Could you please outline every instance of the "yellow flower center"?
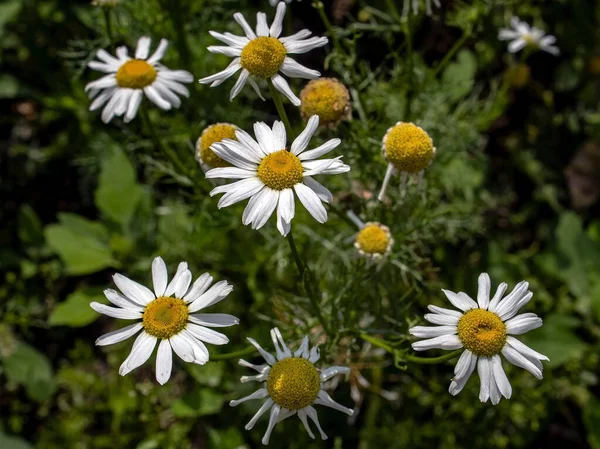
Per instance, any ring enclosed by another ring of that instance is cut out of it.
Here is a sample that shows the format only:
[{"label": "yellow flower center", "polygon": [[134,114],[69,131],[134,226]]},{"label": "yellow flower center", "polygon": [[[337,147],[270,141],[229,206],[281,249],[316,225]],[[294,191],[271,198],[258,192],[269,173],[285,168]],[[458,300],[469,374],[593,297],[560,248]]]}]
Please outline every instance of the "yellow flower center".
[{"label": "yellow flower center", "polygon": [[241,64],[250,74],[264,79],[268,79],[277,73],[285,58],[286,54],[286,50],[284,46],[278,39],[271,37],[257,37],[248,43],[243,49],[241,53]]},{"label": "yellow flower center", "polygon": [[357,235],[356,242],[360,250],[369,254],[385,254],[389,245],[391,237],[389,231],[379,223],[370,223],[363,227]]},{"label": "yellow flower center", "polygon": [[464,314],[460,319],[457,326],[458,330],[458,336],[465,348],[469,350],[476,355],[490,357],[500,353],[505,344],[507,336],[506,327],[500,318],[495,313],[481,309],[472,309]]},{"label": "yellow flower center", "polygon": [[320,125],[334,125],[343,119],[348,117],[350,113],[350,96],[348,90],[341,82],[334,78],[320,78],[309,82],[301,92],[300,95],[301,102],[300,111],[304,119],[307,119],[313,115],[318,115],[320,120]]},{"label": "yellow flower center", "polygon": [[434,152],[433,141],[425,131],[412,123],[408,123],[400,122],[390,129],[386,134],[384,138],[383,145],[386,158],[397,170],[410,173],[417,173],[427,167],[433,158]]},{"label": "yellow flower center", "polygon": [[171,337],[182,331],[187,326],[188,312],[188,307],[182,299],[167,297],[159,297],[147,305],[144,311],[142,324],[146,332],[156,337],[166,339]]},{"label": "yellow flower center", "polygon": [[217,123],[206,128],[202,133],[196,147],[197,153],[201,160],[211,168],[224,167],[232,166],[227,162],[214,153],[210,147],[215,143],[220,142],[226,138],[234,140],[237,140],[235,133],[236,127],[230,124],[224,123]]},{"label": "yellow flower center", "polygon": [[116,75],[116,80],[119,87],[138,89],[141,89],[152,84],[157,76],[155,68],[143,60],[138,60],[134,59],[126,62],[122,65],[119,68]]},{"label": "yellow flower center", "polygon": [[303,175],[303,168],[301,162],[297,156],[286,150],[280,150],[264,157],[259,165],[257,170],[258,178],[268,187],[275,190],[283,190],[289,188],[302,181]]},{"label": "yellow flower center", "polygon": [[277,362],[272,366],[267,379],[267,388],[270,398],[279,406],[292,410],[297,410],[312,404],[317,397],[320,390],[320,377],[318,372],[314,365],[305,359],[301,358],[292,357]]}]

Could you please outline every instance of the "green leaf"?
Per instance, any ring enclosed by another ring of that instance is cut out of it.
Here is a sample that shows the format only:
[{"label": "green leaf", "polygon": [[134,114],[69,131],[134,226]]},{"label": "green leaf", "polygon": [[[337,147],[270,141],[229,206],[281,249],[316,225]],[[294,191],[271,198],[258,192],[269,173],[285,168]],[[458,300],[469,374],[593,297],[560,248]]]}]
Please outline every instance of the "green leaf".
[{"label": "green leaf", "polygon": [[587,348],[587,344],[583,341],[575,334],[575,330],[580,326],[580,322],[577,318],[557,313],[549,316],[545,318],[543,326],[539,329],[526,334],[522,338],[524,342],[535,350],[547,356],[551,360],[545,363],[552,368],[557,367],[573,359],[580,358]]},{"label": "green leaf", "polygon": [[59,214],[60,224],[53,224],[46,227],[44,233],[48,244],[60,257],[65,264],[68,273],[72,275],[79,275],[93,273],[117,264],[112,257],[109,246],[108,230],[100,223],[94,222],[74,214]]},{"label": "green leaf", "polygon": [[89,290],[80,290],[76,291],[70,295],[54,309],[48,319],[48,323],[53,326],[61,326],[80,327],[88,325],[97,319],[100,315],[89,306],[92,301],[103,303],[107,302],[104,296],[100,290],[91,289]]},{"label": "green leaf", "polygon": [[34,449],[34,446],[29,443],[25,440],[21,438],[8,436],[0,432],[0,448],[5,449]]},{"label": "green leaf", "polygon": [[11,355],[2,360],[4,370],[9,381],[10,382],[24,385],[28,396],[35,401],[44,401],[50,398],[54,394],[56,387],[50,362],[46,356],[33,347],[20,341]]},{"label": "green leaf", "polygon": [[27,244],[36,244],[43,243],[43,230],[42,225],[35,211],[28,204],[24,204],[19,208],[18,215],[18,235],[22,243]]},{"label": "green leaf", "polygon": [[600,400],[593,395],[584,406],[582,415],[584,424],[587,430],[588,441],[592,449],[600,449]]},{"label": "green leaf", "polygon": [[5,27],[6,25],[14,20],[21,10],[23,6],[23,0],[9,0],[0,4],[0,38],[4,37]]},{"label": "green leaf", "polygon": [[99,184],[95,194],[95,202],[98,208],[106,217],[123,225],[127,225],[131,219],[140,200],[141,200],[143,191],[136,181],[136,176],[134,168],[124,153],[117,149],[112,149],[109,155],[102,163],[102,167],[99,179]]},{"label": "green leaf", "polygon": [[477,61],[475,55],[469,50],[463,49],[458,54],[455,62],[449,64],[444,71],[442,77],[442,82],[449,96],[451,101],[455,101],[459,100],[467,95],[473,90],[474,80],[477,68]]},{"label": "green leaf", "polygon": [[249,447],[245,443],[244,438],[240,431],[236,427],[231,427],[227,429],[217,429],[209,428],[208,433],[212,448],[227,449],[241,449]]},{"label": "green leaf", "polygon": [[196,417],[218,413],[221,409],[225,400],[222,395],[212,389],[200,389],[193,392],[180,399],[173,402],[172,409],[173,414],[177,417],[185,418]]}]

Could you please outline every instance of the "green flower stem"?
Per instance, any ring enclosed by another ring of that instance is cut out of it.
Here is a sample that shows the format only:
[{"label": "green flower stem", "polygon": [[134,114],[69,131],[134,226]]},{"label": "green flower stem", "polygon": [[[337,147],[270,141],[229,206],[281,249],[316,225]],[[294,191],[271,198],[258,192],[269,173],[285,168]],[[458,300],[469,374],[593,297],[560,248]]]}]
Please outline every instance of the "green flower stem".
[{"label": "green flower stem", "polygon": [[463,32],[462,36],[458,39],[450,50],[446,54],[442,60],[435,68],[433,72],[433,78],[437,77],[440,72],[445,68],[457,52],[463,46],[466,41],[471,35],[472,31],[469,29]]},{"label": "green flower stem", "polygon": [[337,35],[334,31],[331,23],[325,12],[324,8],[324,4],[320,1],[316,1],[312,4],[317,10],[320,17],[327,31],[333,42],[334,46],[336,50],[343,54],[344,52],[341,46],[341,44]]},{"label": "green flower stem", "polygon": [[256,348],[252,346],[241,350],[223,354],[218,354],[210,355],[210,361],[217,361],[233,359],[254,354],[254,353],[258,352]]},{"label": "green flower stem", "polygon": [[112,29],[111,12],[112,8],[103,7],[103,12],[105,23],[106,33],[109,44],[109,48],[113,51],[114,51],[114,43]]},{"label": "green flower stem", "polygon": [[438,357],[425,358],[404,353],[404,351],[393,347],[389,342],[369,335],[361,332],[360,338],[378,347],[382,348],[391,353],[399,356],[400,359],[407,362],[419,364],[438,364],[458,357],[463,351],[462,349],[456,350]]},{"label": "green flower stem", "polygon": [[410,17],[410,13],[407,20],[403,21],[402,24],[405,36],[406,44],[406,67],[407,87],[407,93],[404,107],[403,116],[403,121],[410,121],[412,101],[413,97],[414,82],[413,65],[413,51],[412,34]]},{"label": "green flower stem", "polygon": [[158,135],[147,111],[144,107],[140,107],[140,113],[147,129],[148,129],[152,139],[157,147],[159,147],[167,156],[176,167],[180,170],[181,174],[188,176],[188,170],[184,163],[180,160],[175,151],[168,146],[164,144]]},{"label": "green flower stem", "polygon": [[285,126],[288,137],[291,141],[293,135],[291,126],[286,112],[284,108],[282,100],[279,92],[273,84],[271,79],[267,79],[268,84],[270,93],[272,98],[274,102],[278,113]]},{"label": "green flower stem", "polygon": [[291,253],[300,275],[306,293],[314,309],[318,319],[322,326],[326,334],[330,334],[328,325],[322,313],[316,293],[313,287],[314,278],[307,264],[303,262],[299,254],[294,241],[291,229],[286,238],[290,247]]}]

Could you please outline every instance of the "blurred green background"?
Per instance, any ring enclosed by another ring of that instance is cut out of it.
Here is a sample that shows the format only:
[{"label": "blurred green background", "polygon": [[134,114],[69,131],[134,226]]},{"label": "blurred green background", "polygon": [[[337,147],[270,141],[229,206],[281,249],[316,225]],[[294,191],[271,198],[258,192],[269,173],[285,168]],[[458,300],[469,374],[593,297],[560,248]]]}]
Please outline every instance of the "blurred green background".
[{"label": "blurred green background", "polygon": [[[246,335],[271,348],[267,330],[276,324],[292,342],[306,334],[323,343],[323,364],[349,364],[353,371],[348,381],[341,379],[332,395],[340,403],[358,409],[353,421],[326,408],[318,412],[329,441],[311,440],[294,417],[277,426],[270,443],[273,448],[549,448],[600,448],[600,205],[600,3],[586,0],[445,0],[431,15],[410,16],[413,53],[408,56],[405,35],[386,1],[340,0],[325,3],[324,10],[339,43],[302,56],[299,61],[345,83],[353,93],[353,121],[322,132],[313,145],[335,136],[343,139],[339,150],[352,173],[326,180],[336,197],[336,211],[353,210],[366,221],[377,220],[391,227],[396,242],[391,260],[378,272],[357,260],[351,242],[357,230],[333,210],[326,225],[319,225],[303,210],[294,221],[295,237],[318,280],[335,334],[324,340],[307,299],[303,297],[286,243],[271,223],[258,232],[241,225],[242,204],[219,211],[205,192],[211,188],[194,160],[193,144],[207,124],[228,120],[249,131],[253,122],[277,120],[275,108],[247,89],[232,103],[227,98],[232,81],[213,89],[193,82],[190,97],[177,112],[148,109],[162,139],[177,150],[190,172],[180,173],[166,161],[139,117],[127,126],[117,119],[105,126],[90,107],[83,86],[101,75],[86,68],[98,48],[133,47],[142,34],[172,42],[163,63],[173,69],[187,69],[198,79],[223,69],[229,59],[205,50],[216,43],[207,30],[239,32],[231,14],[242,10],[253,25],[256,11],[275,12],[268,2],[222,0],[123,0],[110,11],[76,0],[5,0],[0,6],[0,199],[0,449],[129,448],[226,449],[258,447],[267,422],[263,420],[249,433],[243,427],[259,406],[255,401],[233,410],[226,403],[253,389],[238,382],[245,370],[229,359],[195,367],[177,361],[169,384],[158,386],[151,362],[123,378],[117,368],[130,350],[131,341],[104,348],[94,347],[96,337],[123,325],[90,309],[90,301],[105,302],[101,290],[113,287],[111,275],[117,271],[148,285],[152,258],[161,254],[172,273],[180,260],[188,261],[195,277],[206,271],[236,286],[219,311],[240,316],[241,326],[225,329],[231,344],[211,349],[211,355],[247,348]],[[440,287],[474,294],[479,272],[489,271],[494,285],[528,280],[535,295],[527,309],[543,317],[544,325],[523,340],[550,358],[541,381],[505,362],[514,393],[496,407],[479,402],[476,375],[457,398],[446,393],[454,364],[395,366],[391,357],[350,336],[355,329],[401,341],[431,303],[442,304]],[[413,185],[402,200],[394,183],[387,203],[372,202],[386,170],[379,146],[386,129],[397,121],[410,119],[428,130],[438,150],[421,192]],[[524,56],[508,54],[497,33],[514,14],[556,36],[561,56],[538,52]],[[287,30],[311,29],[318,36],[328,31],[311,0],[289,4]],[[297,110],[286,104],[296,132],[303,126]],[[291,85],[297,94],[304,82],[295,79]],[[111,42],[105,26],[111,20]]]}]

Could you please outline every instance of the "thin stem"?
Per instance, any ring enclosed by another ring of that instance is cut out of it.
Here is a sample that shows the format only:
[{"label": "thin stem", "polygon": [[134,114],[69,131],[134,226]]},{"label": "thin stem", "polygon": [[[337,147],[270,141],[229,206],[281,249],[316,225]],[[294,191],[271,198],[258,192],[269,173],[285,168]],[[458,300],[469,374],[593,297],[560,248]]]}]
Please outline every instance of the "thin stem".
[{"label": "thin stem", "polygon": [[164,144],[157,134],[149,115],[147,111],[144,107],[140,108],[142,119],[144,121],[155,144],[157,146],[164,152],[174,165],[180,170],[182,174],[187,176],[188,172],[187,167],[181,161],[175,152],[168,146]]},{"label": "thin stem", "polygon": [[326,334],[330,333],[327,323],[323,315],[315,292],[313,286],[314,279],[308,265],[304,263],[299,254],[293,238],[291,230],[286,237],[295,263],[299,272],[299,274],[302,280],[305,291],[314,309],[318,319],[322,326]]},{"label": "thin stem", "polygon": [[312,4],[317,10],[320,17],[328,33],[333,41],[334,46],[339,52],[343,54],[344,52],[341,46],[341,44],[337,35],[334,31],[331,23],[325,12],[324,8],[324,4],[320,1],[316,1]]},{"label": "thin stem", "polygon": [[109,43],[109,47],[112,51],[114,50],[112,28],[111,16],[111,12],[112,8],[103,7],[103,13],[105,22],[106,32]]},{"label": "thin stem", "polygon": [[271,96],[275,104],[278,113],[285,126],[288,137],[290,140],[292,137],[292,129],[286,112],[284,108],[280,94],[275,87],[271,79],[267,79],[268,84]]},{"label": "thin stem", "polygon": [[410,14],[406,20],[402,22],[403,29],[405,34],[406,46],[406,64],[407,88],[407,92],[403,114],[403,120],[408,121],[410,120],[413,92],[413,51]]},{"label": "thin stem", "polygon": [[256,348],[252,347],[247,347],[249,348],[228,353],[222,354],[210,354],[210,360],[213,361],[225,360],[243,357],[244,356],[251,355],[257,352]]},{"label": "thin stem", "polygon": [[420,364],[437,364],[457,357],[464,351],[461,349],[456,350],[438,357],[425,358],[403,353],[403,351],[393,347],[389,342],[369,335],[361,332],[360,338],[376,346],[384,349],[389,352],[399,356],[403,361]]},{"label": "thin stem", "polygon": [[450,50],[446,54],[442,60],[435,68],[433,72],[434,79],[447,65],[451,60],[458,50],[464,45],[465,41],[469,38],[471,34],[471,30],[469,29],[464,31],[463,35],[458,39]]}]

